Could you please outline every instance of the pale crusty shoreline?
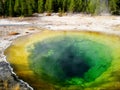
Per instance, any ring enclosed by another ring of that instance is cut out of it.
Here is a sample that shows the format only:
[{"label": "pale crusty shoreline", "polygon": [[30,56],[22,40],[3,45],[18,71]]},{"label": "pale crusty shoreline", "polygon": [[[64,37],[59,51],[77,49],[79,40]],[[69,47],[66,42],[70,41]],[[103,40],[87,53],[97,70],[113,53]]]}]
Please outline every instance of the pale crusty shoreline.
[{"label": "pale crusty shoreline", "polygon": [[12,83],[5,82],[8,84],[7,88],[14,90],[13,87],[17,87],[21,89],[19,90],[29,90],[33,89],[29,87],[28,84],[27,84],[23,82],[19,82],[18,78],[16,81],[17,76],[12,72],[12,68],[9,65],[6,60],[6,58],[4,54],[4,50],[11,45],[12,41],[18,37],[31,34],[34,33],[39,32],[42,30],[48,29],[51,30],[77,30],[90,31],[94,31],[103,32],[107,33],[120,35],[120,16],[93,16],[81,14],[69,14],[66,16],[60,17],[56,14],[52,14],[52,16],[45,16],[45,14],[38,14],[37,17],[30,17],[22,18],[24,17],[16,18],[10,18],[0,19],[0,89],[2,89],[6,88],[3,82],[7,80]]},{"label": "pale crusty shoreline", "polygon": [[[6,88],[10,90],[18,90],[18,89],[20,90],[32,90],[32,88],[26,83],[19,79],[18,78],[15,73],[14,73],[12,68],[7,61],[5,56],[4,54],[4,50],[11,45],[12,41],[18,37],[25,35],[28,35],[37,31],[33,30],[35,31],[30,31],[29,32],[28,27],[22,26],[0,26],[0,31],[3,33],[0,33],[1,34],[0,37],[0,90],[6,90]],[[17,33],[16,34],[18,35],[11,35],[13,34]],[[17,89],[15,88],[19,88]]]}]

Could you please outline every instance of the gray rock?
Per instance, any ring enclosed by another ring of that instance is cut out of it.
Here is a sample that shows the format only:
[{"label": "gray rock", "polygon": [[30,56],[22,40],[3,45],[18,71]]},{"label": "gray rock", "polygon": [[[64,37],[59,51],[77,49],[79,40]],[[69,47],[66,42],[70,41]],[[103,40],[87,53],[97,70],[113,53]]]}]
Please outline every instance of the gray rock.
[{"label": "gray rock", "polygon": [[24,82],[19,79],[18,78],[12,71],[11,67],[10,66],[7,62],[3,61],[1,62],[0,63],[0,90],[33,90],[28,84]]}]

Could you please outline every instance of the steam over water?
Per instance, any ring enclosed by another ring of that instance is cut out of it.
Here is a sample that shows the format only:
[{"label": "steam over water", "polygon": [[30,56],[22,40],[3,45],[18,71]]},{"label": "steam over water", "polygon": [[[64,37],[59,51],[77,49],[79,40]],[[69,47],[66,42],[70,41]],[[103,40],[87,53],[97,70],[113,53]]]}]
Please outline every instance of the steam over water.
[{"label": "steam over water", "polygon": [[[111,64],[111,56],[108,56],[108,54],[106,54],[110,52],[110,49],[106,46],[102,44],[92,41],[88,39],[83,39],[82,37],[70,36],[62,36],[61,34],[61,36],[50,38],[46,40],[39,42],[34,45],[34,49],[29,50],[30,53],[29,58],[30,68],[36,73],[38,77],[42,78],[42,79],[55,84],[78,84],[83,84],[94,80],[102,74]],[[70,81],[72,80],[75,80],[75,82]],[[98,70],[97,72],[95,71]],[[104,49],[105,48],[107,49]]]}]

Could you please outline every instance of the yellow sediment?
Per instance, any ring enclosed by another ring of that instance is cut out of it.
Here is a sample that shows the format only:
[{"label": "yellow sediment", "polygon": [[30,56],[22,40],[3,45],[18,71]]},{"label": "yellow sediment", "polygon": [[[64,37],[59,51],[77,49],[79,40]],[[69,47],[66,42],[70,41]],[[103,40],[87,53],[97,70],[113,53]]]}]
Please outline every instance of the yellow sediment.
[{"label": "yellow sediment", "polygon": [[[119,66],[120,68],[120,37],[115,35],[106,34],[104,33],[94,32],[78,31],[53,31],[45,30],[47,31],[43,31],[39,33],[30,35],[28,36],[21,37],[15,40],[14,41],[10,47],[5,51],[5,55],[7,56],[7,59],[13,66],[15,73],[21,77],[26,78],[24,77],[28,77],[28,80],[31,80],[31,82],[36,83],[34,82],[38,79],[32,79],[34,78],[34,74],[32,70],[29,67],[28,59],[29,51],[28,53],[29,48],[34,48],[33,44],[49,38],[52,37],[63,35],[73,35],[82,36],[84,38],[89,39],[93,41],[96,41],[109,46],[111,48],[112,52],[113,59],[113,63],[111,64],[114,66],[109,69],[110,70],[112,71],[112,69],[117,70],[118,70],[118,66]],[[106,70],[106,74],[104,73],[105,74],[102,74],[107,76],[107,74],[108,73],[110,72],[109,71],[107,71]],[[100,79],[102,78],[98,78],[98,82],[99,80]],[[93,89],[89,89],[87,90],[91,90]],[[118,65],[117,67],[116,64]],[[110,78],[113,79],[115,78]],[[109,53],[108,54],[109,56]],[[108,76],[109,77],[109,75]]]}]

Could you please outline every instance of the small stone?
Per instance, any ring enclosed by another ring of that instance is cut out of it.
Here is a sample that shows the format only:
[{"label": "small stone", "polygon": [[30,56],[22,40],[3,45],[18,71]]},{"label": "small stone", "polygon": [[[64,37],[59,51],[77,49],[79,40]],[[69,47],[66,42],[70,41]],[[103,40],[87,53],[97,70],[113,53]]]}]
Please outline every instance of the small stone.
[{"label": "small stone", "polygon": [[15,32],[11,32],[7,35],[19,35],[21,33]]}]

